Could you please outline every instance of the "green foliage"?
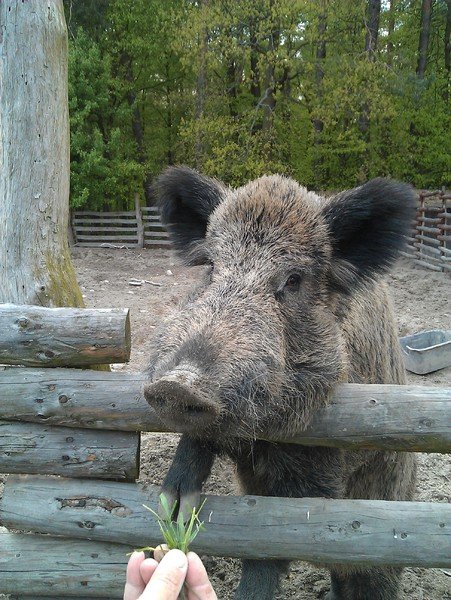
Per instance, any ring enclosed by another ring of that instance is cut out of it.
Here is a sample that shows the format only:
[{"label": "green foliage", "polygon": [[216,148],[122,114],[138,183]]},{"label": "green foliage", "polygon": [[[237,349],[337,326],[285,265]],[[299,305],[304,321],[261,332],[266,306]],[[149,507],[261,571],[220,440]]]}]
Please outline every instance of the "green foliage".
[{"label": "green foliage", "polygon": [[269,172],[287,173],[312,188],[328,190],[350,187],[372,176],[387,175],[409,181],[418,187],[436,188],[450,181],[449,71],[445,58],[445,26],[448,8],[444,0],[434,0],[425,77],[416,75],[422,3],[400,0],[382,3],[377,48],[372,55],[365,51],[367,0],[199,0],[116,0],[82,3],[66,0],[67,16],[70,20],[70,103],[72,146],[71,206],[122,207],[129,205],[135,192],[142,190],[147,202],[152,202],[149,183],[169,163],[185,163],[235,186]]},{"label": "green foliage", "polygon": [[[139,186],[143,175],[142,168],[137,162],[135,144],[131,136],[126,134],[131,117],[130,110],[120,106],[116,108],[112,102],[111,93],[111,61],[108,56],[103,56],[99,45],[86,34],[83,30],[79,29],[76,36],[70,46],[69,59],[69,102],[71,137],[71,204],[74,208],[88,206],[93,209],[112,208],[122,206],[133,200],[133,193]],[[127,128],[125,132],[120,125],[127,122]]]}]

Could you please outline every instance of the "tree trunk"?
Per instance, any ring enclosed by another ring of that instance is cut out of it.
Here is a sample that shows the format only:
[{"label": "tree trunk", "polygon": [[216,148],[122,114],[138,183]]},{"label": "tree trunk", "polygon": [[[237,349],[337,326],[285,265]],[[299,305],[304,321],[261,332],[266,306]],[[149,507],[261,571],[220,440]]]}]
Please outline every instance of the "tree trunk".
[{"label": "tree trunk", "polygon": [[366,30],[365,51],[370,59],[373,60],[377,45],[381,5],[381,0],[368,0]]},{"label": "tree trunk", "polygon": [[261,95],[260,74],[257,47],[258,42],[255,18],[251,18],[249,24],[250,57],[250,91],[254,99],[254,104],[258,105]]},{"label": "tree trunk", "polygon": [[203,138],[199,124],[204,115],[206,94],[206,85],[207,77],[206,73],[207,65],[206,63],[208,47],[208,32],[206,24],[206,10],[208,7],[209,0],[202,0],[201,7],[201,11],[205,19],[205,24],[202,28],[202,36],[200,41],[199,58],[199,68],[196,86],[196,98],[195,117],[198,124],[195,143],[195,160],[196,168],[200,170],[202,168],[204,147]]},{"label": "tree trunk", "polygon": [[62,0],[30,0],[26,2],[4,0],[0,5],[0,30],[3,36],[0,42],[0,87],[2,91],[0,103],[0,154],[3,162],[0,183],[0,302],[12,302],[20,304],[38,304],[46,306],[83,306],[83,301],[71,261],[67,237],[69,214],[69,130],[68,107],[67,36]]},{"label": "tree trunk", "polygon": [[448,0],[447,5],[447,16],[445,32],[444,45],[444,59],[446,75],[445,87],[444,96],[445,101],[447,102],[449,97],[449,83],[451,79],[451,0]]},{"label": "tree trunk", "polygon": [[[375,53],[377,48],[379,25],[381,6],[381,0],[368,0],[367,10],[366,27],[365,50],[368,60],[373,61],[375,57]],[[369,102],[367,101],[363,104],[359,120],[359,129],[363,136],[364,139],[368,144],[369,140],[370,110]]]},{"label": "tree trunk", "polygon": [[393,34],[395,29],[395,0],[389,0],[388,21],[388,31],[387,54],[387,64],[392,67],[394,46],[392,39]]},{"label": "tree trunk", "polygon": [[[323,96],[324,63],[326,56],[326,45],[325,36],[327,25],[326,2],[321,2],[321,11],[318,18],[317,32],[318,38],[316,45],[315,81],[316,85],[316,92],[319,103],[320,103]],[[324,124],[321,119],[315,118],[313,122],[315,133],[315,143],[320,144],[320,135],[323,130]]]},{"label": "tree trunk", "polygon": [[432,0],[422,0],[421,15],[421,25],[418,52],[418,59],[416,71],[418,79],[422,79],[424,78],[427,62],[427,57],[429,41],[432,7]]}]

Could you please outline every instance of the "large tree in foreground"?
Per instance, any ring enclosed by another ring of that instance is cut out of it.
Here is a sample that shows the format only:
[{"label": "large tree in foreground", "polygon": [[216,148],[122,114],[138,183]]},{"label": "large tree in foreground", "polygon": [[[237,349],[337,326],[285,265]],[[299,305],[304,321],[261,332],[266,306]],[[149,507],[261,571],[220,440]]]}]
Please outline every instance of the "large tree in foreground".
[{"label": "large tree in foreground", "polygon": [[3,35],[0,45],[0,162],[0,301],[51,306],[81,306],[83,302],[71,262],[67,238],[69,202],[69,133],[67,75],[67,33],[62,0],[30,0],[26,2],[3,0],[0,4],[0,29]]}]

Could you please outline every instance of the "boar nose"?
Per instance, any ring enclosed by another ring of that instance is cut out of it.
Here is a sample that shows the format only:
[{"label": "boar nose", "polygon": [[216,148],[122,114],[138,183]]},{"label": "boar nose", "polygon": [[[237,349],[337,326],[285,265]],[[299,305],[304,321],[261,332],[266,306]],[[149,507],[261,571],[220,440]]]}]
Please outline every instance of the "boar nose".
[{"label": "boar nose", "polygon": [[183,431],[188,431],[192,429],[204,428],[214,421],[219,415],[219,406],[204,393],[195,386],[198,376],[195,371],[182,368],[177,368],[155,381],[144,386],[144,395],[147,401],[155,410],[163,422],[170,426]]}]

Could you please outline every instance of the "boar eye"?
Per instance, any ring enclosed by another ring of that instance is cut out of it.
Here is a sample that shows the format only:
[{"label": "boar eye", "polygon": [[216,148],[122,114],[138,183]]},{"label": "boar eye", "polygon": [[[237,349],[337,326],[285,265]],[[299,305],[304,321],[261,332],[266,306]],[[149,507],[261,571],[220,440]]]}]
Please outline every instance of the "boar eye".
[{"label": "boar eye", "polygon": [[297,291],[299,288],[301,281],[301,276],[298,274],[291,274],[288,278],[285,284],[284,289],[284,290],[293,291]]}]

